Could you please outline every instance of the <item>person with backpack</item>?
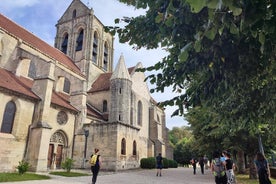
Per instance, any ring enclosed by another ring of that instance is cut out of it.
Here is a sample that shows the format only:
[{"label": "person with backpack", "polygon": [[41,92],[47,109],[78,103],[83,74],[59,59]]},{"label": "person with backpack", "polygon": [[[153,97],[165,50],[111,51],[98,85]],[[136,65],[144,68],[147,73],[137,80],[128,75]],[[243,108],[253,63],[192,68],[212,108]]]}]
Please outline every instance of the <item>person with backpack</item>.
[{"label": "person with backpack", "polygon": [[98,174],[101,166],[101,159],[99,153],[98,155],[99,149],[95,148],[94,151],[95,153],[91,155],[90,163],[91,165],[91,171],[93,175],[92,178],[92,184],[95,184],[97,179]]},{"label": "person with backpack", "polygon": [[159,153],[157,157],[156,155],[156,164],[157,172],[156,176],[158,176],[158,173],[161,178],[162,174],[161,171],[163,167],[163,159],[161,155],[161,153]]},{"label": "person with backpack", "polygon": [[211,170],[214,176],[215,176],[215,180],[216,184],[227,184],[227,178],[225,170],[225,162],[221,160],[220,155],[221,155],[219,151],[214,151],[213,156],[213,158],[211,164]]},{"label": "person with backpack", "polygon": [[256,156],[256,159],[254,160],[255,166],[258,176],[259,180],[259,184],[271,184],[270,177],[270,173],[269,164],[267,160],[263,154],[259,152],[258,152]]}]

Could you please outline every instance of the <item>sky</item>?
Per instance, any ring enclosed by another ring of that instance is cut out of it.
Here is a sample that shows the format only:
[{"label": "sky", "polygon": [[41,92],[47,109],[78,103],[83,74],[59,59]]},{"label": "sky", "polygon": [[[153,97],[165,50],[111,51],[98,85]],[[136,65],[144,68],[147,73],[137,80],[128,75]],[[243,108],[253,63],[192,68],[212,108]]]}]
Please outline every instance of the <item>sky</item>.
[{"label": "sky", "polygon": [[[53,46],[56,33],[56,26],[57,22],[71,3],[73,0],[1,0],[0,7],[0,12],[7,17],[35,35],[49,44]],[[94,9],[94,13],[105,26],[114,26],[114,19],[126,16],[130,17],[140,15],[145,12],[142,10],[136,10],[132,7],[119,2],[118,0],[83,0],[81,1],[89,7]],[[163,49],[149,50],[143,49],[137,50],[133,50],[132,47],[127,44],[119,43],[118,37],[115,35],[114,46],[114,64],[116,65],[121,54],[123,54],[127,67],[135,66],[140,61],[144,67],[151,66],[168,54]],[[187,121],[185,121],[183,117],[171,117],[171,115],[177,107],[166,107],[166,126],[170,129],[187,125]],[[170,99],[174,96],[169,88],[163,93],[153,93],[152,97],[158,102]],[[149,85],[149,89],[153,86]]]}]

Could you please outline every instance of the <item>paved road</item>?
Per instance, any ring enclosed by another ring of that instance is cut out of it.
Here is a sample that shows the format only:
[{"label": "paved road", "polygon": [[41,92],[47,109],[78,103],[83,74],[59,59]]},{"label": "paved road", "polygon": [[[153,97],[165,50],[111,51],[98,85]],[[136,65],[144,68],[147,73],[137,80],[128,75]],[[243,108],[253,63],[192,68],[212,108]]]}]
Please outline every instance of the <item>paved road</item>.
[{"label": "paved road", "polygon": [[[181,167],[179,168],[162,169],[162,177],[156,176],[156,170],[152,169],[153,170],[136,170],[121,172],[114,173],[108,172],[100,172],[97,180],[97,184],[215,184],[214,179],[211,174],[210,170],[205,171],[205,173],[203,176],[197,169],[198,173],[195,175],[192,174],[192,168],[183,168]],[[91,176],[79,177],[75,177],[71,178],[51,175],[51,179],[49,180],[28,181],[24,182],[5,182],[0,184],[91,184]]]}]

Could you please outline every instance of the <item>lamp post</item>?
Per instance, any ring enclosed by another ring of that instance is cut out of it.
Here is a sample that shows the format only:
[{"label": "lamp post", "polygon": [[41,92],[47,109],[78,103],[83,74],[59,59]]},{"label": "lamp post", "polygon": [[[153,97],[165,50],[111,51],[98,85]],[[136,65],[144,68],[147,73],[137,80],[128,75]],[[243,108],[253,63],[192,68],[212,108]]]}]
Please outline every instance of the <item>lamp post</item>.
[{"label": "lamp post", "polygon": [[86,155],[87,151],[87,139],[89,135],[89,130],[85,129],[84,128],[85,141],[84,150],[84,154],[82,168],[85,168]]},{"label": "lamp post", "polygon": [[87,139],[89,135],[89,130],[84,129],[86,130],[84,130],[85,139],[85,143],[84,156],[84,160],[86,158],[87,148]]}]

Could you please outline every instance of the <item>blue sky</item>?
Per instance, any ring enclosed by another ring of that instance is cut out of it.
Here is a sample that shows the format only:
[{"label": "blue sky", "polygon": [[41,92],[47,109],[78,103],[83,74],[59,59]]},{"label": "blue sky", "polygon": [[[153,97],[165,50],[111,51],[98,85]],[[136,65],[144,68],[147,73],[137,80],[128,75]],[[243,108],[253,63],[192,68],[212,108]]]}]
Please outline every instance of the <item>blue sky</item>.
[{"label": "blue sky", "polygon": [[[73,0],[5,0],[1,0],[0,7],[0,12],[35,35],[53,46],[56,32],[56,28],[55,26],[58,20],[62,15]],[[136,10],[132,7],[123,4],[116,0],[82,0],[83,3],[94,10],[94,14],[101,20],[104,25],[114,25],[114,18],[121,18],[124,16],[136,16],[144,13],[142,10]],[[166,52],[161,49],[153,50],[139,49],[141,50],[133,50],[131,46],[119,43],[117,37],[115,37],[114,48],[114,64],[116,65],[121,54],[125,55],[124,56],[127,67],[135,66],[140,61],[144,66],[151,66],[165,56]],[[174,107],[166,107],[166,126],[170,129],[175,126],[178,127],[188,124],[182,117],[175,117],[171,118],[170,116],[176,108]],[[172,98],[173,94],[169,89],[164,93],[152,94],[152,97],[158,102]]]}]

